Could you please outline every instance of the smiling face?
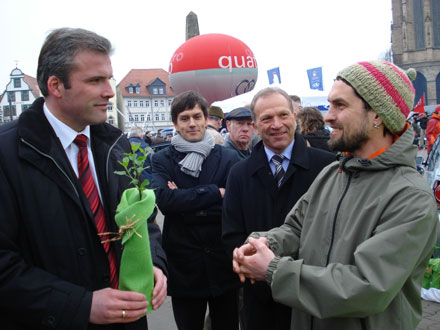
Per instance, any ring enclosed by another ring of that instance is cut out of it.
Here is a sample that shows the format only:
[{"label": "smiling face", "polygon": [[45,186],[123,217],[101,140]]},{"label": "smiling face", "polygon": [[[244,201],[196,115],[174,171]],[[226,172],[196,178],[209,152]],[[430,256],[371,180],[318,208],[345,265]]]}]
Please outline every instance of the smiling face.
[{"label": "smiling face", "polygon": [[329,124],[332,129],[329,145],[332,150],[352,153],[356,155],[361,153],[370,139],[371,130],[374,125],[373,120],[376,115],[374,111],[367,111],[362,100],[356,95],[353,88],[341,80],[336,80],[333,85],[328,97],[330,107],[325,116],[325,121]]},{"label": "smiling face", "polygon": [[90,51],[83,51],[74,56],[74,70],[70,73],[69,78],[70,88],[65,88],[64,84],[55,76],[50,76],[48,84],[53,84],[52,89],[56,93],[51,93],[49,102],[51,110],[57,118],[76,131],[81,131],[88,125],[92,125],[105,122],[107,118],[107,108],[109,101],[114,95],[112,88],[109,81],[113,74],[111,63],[109,56],[101,53]]},{"label": "smiling face", "polygon": [[254,107],[255,119],[255,123],[257,131],[266,147],[272,151],[278,154],[282,153],[287,146],[293,141],[296,127],[294,116],[291,110],[290,100],[288,100],[279,93],[273,93],[268,95],[260,97],[256,102]]},{"label": "smiling face", "polygon": [[182,111],[177,115],[177,119],[174,125],[175,129],[181,136],[184,140],[191,142],[197,142],[201,141],[204,135],[207,125],[207,119],[204,114],[200,106],[197,104],[194,108]]}]

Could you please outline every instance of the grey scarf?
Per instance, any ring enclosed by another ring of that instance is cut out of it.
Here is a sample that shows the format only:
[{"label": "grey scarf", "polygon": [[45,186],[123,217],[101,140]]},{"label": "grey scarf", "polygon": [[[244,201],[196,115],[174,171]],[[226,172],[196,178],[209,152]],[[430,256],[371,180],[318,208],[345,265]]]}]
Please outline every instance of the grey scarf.
[{"label": "grey scarf", "polygon": [[197,142],[190,142],[185,140],[178,134],[172,138],[171,143],[177,151],[188,154],[179,163],[182,172],[192,176],[198,178],[202,168],[202,163],[210,153],[212,149],[215,145],[213,136],[206,131],[201,141]]}]

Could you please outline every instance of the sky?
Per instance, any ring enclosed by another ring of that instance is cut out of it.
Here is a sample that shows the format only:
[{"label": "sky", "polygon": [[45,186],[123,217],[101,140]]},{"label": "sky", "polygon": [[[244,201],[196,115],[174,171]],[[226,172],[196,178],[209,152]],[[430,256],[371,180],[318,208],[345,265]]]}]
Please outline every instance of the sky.
[{"label": "sky", "polygon": [[[161,68],[167,71],[170,60],[176,49],[185,42],[186,16],[192,11],[198,16],[200,34],[215,33],[227,34],[243,41],[253,52],[258,64],[258,79],[254,91],[219,103],[227,106],[250,102],[253,93],[269,85],[267,70],[280,66],[282,84],[278,85],[290,94],[297,94],[304,98],[317,96],[326,97],[338,71],[357,61],[377,59],[391,47],[391,25],[392,21],[391,0],[276,0],[266,1],[244,0],[169,0],[163,1],[133,0],[127,1],[105,0],[3,0],[0,27],[2,45],[0,55],[0,92],[4,91],[11,72],[17,65],[25,74],[36,77],[38,55],[45,38],[51,30],[61,27],[78,27],[91,30],[109,39],[115,48],[112,58],[113,71],[116,83],[120,82],[131,69]],[[306,69],[323,67],[324,91],[310,90]]]}]

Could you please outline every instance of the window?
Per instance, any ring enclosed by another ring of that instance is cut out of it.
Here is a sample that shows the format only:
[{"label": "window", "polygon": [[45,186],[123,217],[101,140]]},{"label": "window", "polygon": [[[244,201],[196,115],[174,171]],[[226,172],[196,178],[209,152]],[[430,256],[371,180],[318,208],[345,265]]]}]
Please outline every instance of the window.
[{"label": "window", "polygon": [[24,104],[26,105],[22,105],[22,111],[28,110],[27,109],[31,106],[28,104]]},{"label": "window", "polygon": [[423,3],[422,5],[423,0],[414,0],[413,4],[414,16],[414,27],[415,41],[415,45],[416,49],[421,49],[425,48],[425,41],[424,22],[423,7]]},{"label": "window", "polygon": [[113,104],[112,103],[108,103],[108,111],[112,111],[113,109]]},{"label": "window", "polygon": [[164,100],[160,100],[160,104],[162,108],[164,105],[165,105]]},{"label": "window", "polygon": [[158,94],[158,88],[154,87],[153,90],[153,94],[156,95]]},{"label": "window", "polygon": [[129,93],[132,94],[133,94],[133,87],[130,86],[129,89]]},{"label": "window", "polygon": [[155,114],[155,120],[158,121],[159,121],[159,114]]},{"label": "window", "polygon": [[161,88],[159,88],[159,94],[164,94],[164,90],[161,86]]},{"label": "window", "polygon": [[15,102],[16,100],[15,96],[15,92],[8,92],[8,102]]},{"label": "window", "polygon": [[127,103],[127,107],[131,107],[131,100],[128,100]]},{"label": "window", "polygon": [[137,107],[137,103],[138,105],[137,100],[136,100],[134,101],[133,102],[133,106],[136,107]]},{"label": "window", "polygon": [[147,100],[146,99],[145,104],[147,108],[150,107],[150,102],[151,101]]},{"label": "window", "polygon": [[136,122],[140,121],[139,120],[139,118],[137,114],[134,115],[135,121]]},{"label": "window", "polygon": [[143,108],[144,106],[144,101],[142,100],[139,101],[139,106]]},{"label": "window", "polygon": [[[6,117],[10,117],[11,115],[9,110],[9,106],[4,106],[3,109],[4,111],[3,116]],[[12,115],[15,116],[16,116],[16,106],[14,105],[12,105]]]},{"label": "window", "polygon": [[129,115],[129,121],[132,122],[133,120],[133,119],[132,115]]},{"label": "window", "polygon": [[114,124],[113,117],[111,116],[109,116],[108,121],[109,124],[113,125]]},{"label": "window", "polygon": [[[440,1],[436,1],[432,0],[432,13],[433,27],[433,31],[434,47],[440,47]],[[439,103],[438,100],[437,103]]]},{"label": "window", "polygon": [[24,101],[29,101],[29,91],[22,91],[21,94],[21,100]]},{"label": "window", "polygon": [[14,88],[20,88],[21,86],[21,79],[19,78],[14,78]]},{"label": "window", "polygon": [[144,114],[141,114],[140,116],[141,122],[144,122],[145,118]]},{"label": "window", "polygon": [[172,100],[173,99],[168,99],[168,106],[171,106]]},{"label": "window", "polygon": [[162,113],[161,116],[161,120],[164,121],[165,121],[165,114]]},{"label": "window", "polygon": [[154,106],[157,107],[158,107],[158,100],[154,100]]},{"label": "window", "polygon": [[150,114],[147,114],[147,122],[150,122],[151,120]]},{"label": "window", "polygon": [[138,85],[136,88],[136,93],[139,94],[140,94],[140,88]]}]

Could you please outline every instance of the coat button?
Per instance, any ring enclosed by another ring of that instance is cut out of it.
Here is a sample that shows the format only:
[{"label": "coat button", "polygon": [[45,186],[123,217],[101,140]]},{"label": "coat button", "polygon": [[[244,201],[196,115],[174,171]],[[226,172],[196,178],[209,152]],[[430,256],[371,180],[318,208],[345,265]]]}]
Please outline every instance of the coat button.
[{"label": "coat button", "polygon": [[87,250],[84,248],[79,248],[77,251],[80,256],[83,256],[87,254]]},{"label": "coat button", "polygon": [[56,320],[54,316],[50,316],[47,318],[47,322],[50,326],[54,327],[55,325]]}]

